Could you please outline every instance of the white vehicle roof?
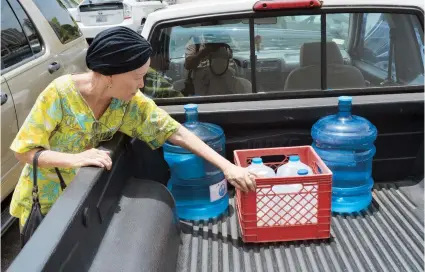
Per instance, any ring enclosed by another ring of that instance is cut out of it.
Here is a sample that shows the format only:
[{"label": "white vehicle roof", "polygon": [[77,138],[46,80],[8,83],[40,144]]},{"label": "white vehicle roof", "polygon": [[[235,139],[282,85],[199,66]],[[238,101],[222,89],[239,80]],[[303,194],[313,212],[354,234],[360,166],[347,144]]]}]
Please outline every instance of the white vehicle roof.
[{"label": "white vehicle roof", "polygon": [[[152,26],[152,25],[159,21],[176,19],[181,18],[189,18],[200,17],[208,15],[221,14],[240,12],[252,11],[254,4],[259,1],[257,0],[192,0],[192,2],[172,5],[168,7],[150,14],[143,29],[142,36],[147,37]],[[418,7],[424,10],[424,4],[423,0],[402,0],[404,1],[396,0],[323,0],[323,7],[336,6],[362,6],[369,5],[377,6],[375,5],[392,6],[407,6]]]}]

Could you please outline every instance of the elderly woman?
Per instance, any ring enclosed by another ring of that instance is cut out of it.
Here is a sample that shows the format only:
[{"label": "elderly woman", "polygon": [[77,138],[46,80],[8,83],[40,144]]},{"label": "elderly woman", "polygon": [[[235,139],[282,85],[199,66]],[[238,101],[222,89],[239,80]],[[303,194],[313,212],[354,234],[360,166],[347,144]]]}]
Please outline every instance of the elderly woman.
[{"label": "elderly woman", "polygon": [[111,170],[112,162],[108,152],[96,149],[100,142],[110,140],[117,131],[121,132],[144,141],[153,149],[160,147],[166,140],[187,149],[209,161],[223,171],[228,182],[244,191],[255,190],[254,177],[245,169],[234,165],[213,150],[158,107],[138,90],[144,86],[143,79],[149,68],[152,49],[147,41],[134,31],[123,27],[114,27],[97,35],[88,49],[86,60],[89,72],[83,74],[65,75],[55,80],[41,93],[11,146],[19,161],[26,163],[14,192],[10,209],[11,215],[19,218],[21,230],[29,216],[32,204],[33,173],[32,160],[39,150],[45,150],[39,155],[38,162],[39,169],[38,174],[39,199],[42,213],[46,214],[62,192],[59,178],[54,168],[58,168],[66,184],[72,181],[78,169],[85,166],[96,166]]}]

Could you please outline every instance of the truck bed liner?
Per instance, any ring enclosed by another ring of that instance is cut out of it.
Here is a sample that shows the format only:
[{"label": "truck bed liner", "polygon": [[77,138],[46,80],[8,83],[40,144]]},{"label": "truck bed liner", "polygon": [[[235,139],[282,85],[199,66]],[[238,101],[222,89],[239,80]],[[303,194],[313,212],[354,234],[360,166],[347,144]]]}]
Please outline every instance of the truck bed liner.
[{"label": "truck bed liner", "polygon": [[[109,224],[96,255],[90,267],[89,271],[97,272],[98,271],[108,272],[141,271],[174,271],[176,262],[179,242],[179,230],[177,222],[177,219],[173,211],[174,201],[170,194],[162,184],[152,181],[132,178],[126,182],[118,206],[113,210],[114,214]],[[163,260],[163,256],[167,256],[167,261]]]},{"label": "truck bed liner", "polygon": [[183,222],[177,271],[254,271],[327,271],[424,271],[424,232],[423,203],[414,203],[423,192],[423,181],[419,183],[405,182],[375,184],[373,202],[367,211],[351,215],[333,215],[331,226],[331,239],[327,240],[263,244],[245,244],[241,241],[235,210],[235,203],[232,197],[228,213],[219,220],[204,222]]}]

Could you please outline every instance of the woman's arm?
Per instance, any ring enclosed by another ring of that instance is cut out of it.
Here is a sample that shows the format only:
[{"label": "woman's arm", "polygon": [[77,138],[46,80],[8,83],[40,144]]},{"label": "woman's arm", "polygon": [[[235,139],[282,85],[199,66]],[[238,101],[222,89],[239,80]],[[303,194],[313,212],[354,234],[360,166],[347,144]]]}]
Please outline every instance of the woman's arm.
[{"label": "woman's arm", "polygon": [[110,169],[112,162],[107,152],[94,149],[88,150],[84,152],[76,154],[70,154],[52,151],[50,150],[50,144],[49,140],[53,131],[59,126],[62,119],[62,108],[61,99],[57,90],[55,82],[51,82],[42,92],[38,97],[34,105],[15,138],[10,147],[19,161],[32,165],[34,156],[37,151],[41,149],[45,149],[40,156],[38,162],[40,167],[56,167],[65,168],[80,167],[92,165]]},{"label": "woman's arm", "polygon": [[207,57],[210,53],[218,50],[220,46],[212,44],[206,44],[204,48],[200,48],[198,52],[196,49],[196,44],[192,44],[188,46],[186,53],[184,66],[186,70],[192,70],[197,68],[202,59]]},{"label": "woman's arm", "polygon": [[[38,160],[38,164],[40,168],[49,167],[55,167],[68,168],[72,167],[71,164],[71,154],[57,152],[46,150],[40,156]],[[34,156],[37,151],[42,150],[39,148],[33,149],[24,153],[19,153],[15,152],[15,157],[21,162],[26,163],[32,165]]]},{"label": "woman's arm", "polygon": [[204,50],[200,50],[202,51],[197,52],[192,55],[187,56],[185,60],[184,66],[186,70],[190,70],[195,69],[197,68],[201,60],[206,56],[206,52]]},{"label": "woman's arm", "polygon": [[[77,168],[85,166],[95,166],[103,168],[110,170],[112,165],[112,161],[109,155],[108,151],[99,150],[94,148],[81,153],[75,154],[64,153],[48,150],[43,151],[40,155],[38,160],[38,164],[40,168],[49,168],[53,167],[66,168]],[[28,151],[24,153],[19,153],[15,152],[15,156],[20,162],[27,163],[32,165],[34,156],[37,151],[41,149],[37,148]]]},{"label": "woman's arm", "polygon": [[255,181],[254,179],[255,175],[251,173],[246,169],[241,167],[236,166],[223,157],[207,145],[195,135],[183,126],[179,126],[181,127],[168,139],[172,144],[180,146],[186,149],[210,162],[223,171],[225,175],[227,180],[234,186],[242,191],[255,190]]},{"label": "woman's arm", "polygon": [[228,182],[237,188],[244,191],[255,190],[255,174],[251,173],[246,169],[241,167],[236,166],[228,161],[212,149],[196,136],[179,123],[172,118],[163,110],[156,105],[152,100],[147,98],[139,92],[138,92],[127,107],[127,113],[123,120],[123,124],[120,128],[120,131],[131,137],[135,137],[147,143],[153,149],[161,147],[167,140],[173,144],[180,146],[207,160],[222,170]]}]

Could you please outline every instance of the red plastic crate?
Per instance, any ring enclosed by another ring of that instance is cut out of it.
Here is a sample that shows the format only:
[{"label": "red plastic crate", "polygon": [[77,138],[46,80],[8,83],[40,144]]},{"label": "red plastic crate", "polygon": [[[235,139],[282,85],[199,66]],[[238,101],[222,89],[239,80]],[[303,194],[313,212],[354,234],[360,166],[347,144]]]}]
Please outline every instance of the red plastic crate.
[{"label": "red plastic crate", "polygon": [[[330,237],[332,173],[311,146],[300,146],[296,147],[289,147],[242,150],[234,150],[235,164],[246,168],[250,163],[252,158],[257,157],[263,158],[264,163],[276,170],[280,166],[286,163],[289,155],[299,155],[301,161],[313,169],[314,175],[308,176],[263,178],[256,179],[257,188],[255,192],[245,193],[236,189],[236,203],[240,228],[244,242],[270,242],[315,239],[325,239]],[[286,185],[292,185],[292,192],[277,192]],[[278,156],[280,161],[266,162]]]}]

